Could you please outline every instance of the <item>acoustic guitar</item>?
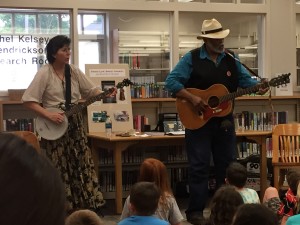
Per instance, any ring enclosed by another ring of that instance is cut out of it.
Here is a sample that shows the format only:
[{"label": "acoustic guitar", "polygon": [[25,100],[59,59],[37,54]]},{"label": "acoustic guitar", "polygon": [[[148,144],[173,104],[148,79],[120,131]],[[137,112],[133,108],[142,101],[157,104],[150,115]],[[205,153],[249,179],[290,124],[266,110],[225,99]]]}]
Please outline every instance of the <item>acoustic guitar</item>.
[{"label": "acoustic guitar", "polygon": [[289,83],[290,81],[289,77],[290,73],[284,74],[272,79],[268,82],[258,84],[252,87],[241,89],[235,92],[230,93],[224,85],[220,84],[215,84],[211,86],[206,90],[202,90],[194,88],[187,88],[188,91],[193,94],[202,98],[207,104],[207,108],[203,112],[199,112],[192,104],[192,103],[185,99],[177,97],[176,101],[176,105],[179,117],[181,121],[185,127],[192,130],[197,129],[205,125],[211,118],[216,117],[222,117],[227,115],[232,112],[233,108],[233,100],[237,97],[239,97],[243,95],[257,92],[261,88],[266,88],[270,86],[274,87]]},{"label": "acoustic guitar", "polygon": [[[112,93],[114,91],[114,87],[106,90],[100,94],[90,98],[85,101],[84,103],[75,105],[69,110],[64,112],[64,120],[61,124],[57,124],[52,121],[40,116],[37,117],[35,124],[35,128],[39,135],[40,136],[45,139],[50,140],[56,140],[63,136],[67,130],[68,128],[68,117],[83,110],[84,109],[89,105],[104,98],[108,95]],[[116,88],[120,88],[134,84],[128,79],[124,79],[124,80],[116,85]],[[63,112],[61,109],[57,108],[47,108],[48,111],[55,112]]]}]

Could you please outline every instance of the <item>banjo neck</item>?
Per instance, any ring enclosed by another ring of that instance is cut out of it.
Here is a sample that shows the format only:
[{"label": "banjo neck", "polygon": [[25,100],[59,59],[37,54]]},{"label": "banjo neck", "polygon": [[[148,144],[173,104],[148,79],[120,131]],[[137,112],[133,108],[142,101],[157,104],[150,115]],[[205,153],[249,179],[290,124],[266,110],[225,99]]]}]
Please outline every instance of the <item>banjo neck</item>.
[{"label": "banjo neck", "polygon": [[[114,88],[110,88],[95,96],[89,98],[84,102],[82,104],[78,104],[74,106],[69,110],[65,112],[65,114],[67,118],[74,114],[79,112],[86,108],[89,105],[104,98],[108,95],[113,92],[115,88],[113,87]],[[123,79],[123,81],[118,83],[116,86],[116,88],[120,88],[134,84],[128,79]]]},{"label": "banjo neck", "polygon": [[84,109],[89,105],[95,102],[100,100],[105,97],[106,93],[107,95],[106,91],[104,92],[103,92],[98,95],[94,96],[90,98],[84,102],[80,104],[78,104],[74,106],[69,110],[65,112],[66,117],[69,117],[73,115],[74,114],[78,113]]}]

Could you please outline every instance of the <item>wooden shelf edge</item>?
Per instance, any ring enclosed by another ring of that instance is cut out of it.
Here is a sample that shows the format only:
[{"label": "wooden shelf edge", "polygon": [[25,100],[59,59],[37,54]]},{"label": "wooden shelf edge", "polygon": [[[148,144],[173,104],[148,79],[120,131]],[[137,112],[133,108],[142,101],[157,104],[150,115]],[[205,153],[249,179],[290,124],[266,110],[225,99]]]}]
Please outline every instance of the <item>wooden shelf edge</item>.
[{"label": "wooden shelf edge", "polygon": [[138,102],[174,102],[177,100],[174,98],[132,98],[131,100],[133,103]]},{"label": "wooden shelf edge", "polygon": [[[176,100],[176,98],[131,98],[131,100],[133,103],[138,102],[175,102]],[[246,100],[269,100],[269,96],[244,96],[236,98],[237,101]],[[300,94],[296,93],[292,96],[271,96],[271,100],[274,99],[280,100],[281,99],[300,99]],[[2,105],[9,104],[21,104],[24,102],[20,101],[16,101],[4,100],[5,101],[0,101],[0,104],[4,104]],[[84,102],[84,100],[80,100],[79,103]]]},{"label": "wooden shelf edge", "polygon": [[272,100],[278,99],[276,100],[287,99],[300,99],[300,95],[294,95],[292,96],[271,96],[271,98],[268,96],[244,96],[236,98],[237,101],[242,100],[269,100],[269,98]]},{"label": "wooden shelf edge", "polygon": [[23,104],[23,102],[21,101],[17,101],[3,100],[5,101],[0,101],[0,104]]},{"label": "wooden shelf edge", "polygon": [[130,69],[130,72],[135,72],[142,71],[140,72],[147,71],[170,71],[170,69],[168,68],[142,68],[138,69]]}]

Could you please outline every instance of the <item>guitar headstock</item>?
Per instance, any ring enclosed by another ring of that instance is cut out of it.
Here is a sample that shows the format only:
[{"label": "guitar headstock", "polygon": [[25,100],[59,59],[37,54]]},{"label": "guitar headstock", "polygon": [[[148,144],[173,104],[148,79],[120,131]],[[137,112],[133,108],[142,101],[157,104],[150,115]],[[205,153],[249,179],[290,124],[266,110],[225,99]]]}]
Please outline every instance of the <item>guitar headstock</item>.
[{"label": "guitar headstock", "polygon": [[124,88],[122,87],[128,86],[133,84],[134,83],[129,80],[131,79],[126,79],[128,78],[124,79],[123,80],[123,81],[118,83],[116,86],[116,88],[119,88],[117,89],[122,88]]},{"label": "guitar headstock", "polygon": [[290,78],[289,78],[291,74],[289,73],[285,74],[283,74],[277,77],[273,78],[268,82],[270,86],[275,87],[275,86],[279,86],[285,84],[290,83]]}]

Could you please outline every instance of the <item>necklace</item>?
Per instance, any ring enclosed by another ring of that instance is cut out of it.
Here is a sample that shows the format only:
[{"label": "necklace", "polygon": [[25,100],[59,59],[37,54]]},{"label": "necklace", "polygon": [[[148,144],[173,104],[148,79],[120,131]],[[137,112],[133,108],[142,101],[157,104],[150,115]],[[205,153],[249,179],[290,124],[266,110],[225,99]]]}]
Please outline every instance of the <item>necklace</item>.
[{"label": "necklace", "polygon": [[64,72],[62,73],[58,73],[54,67],[52,64],[52,66],[54,71],[57,76],[62,82],[63,86],[64,84],[64,80],[65,76]]}]

